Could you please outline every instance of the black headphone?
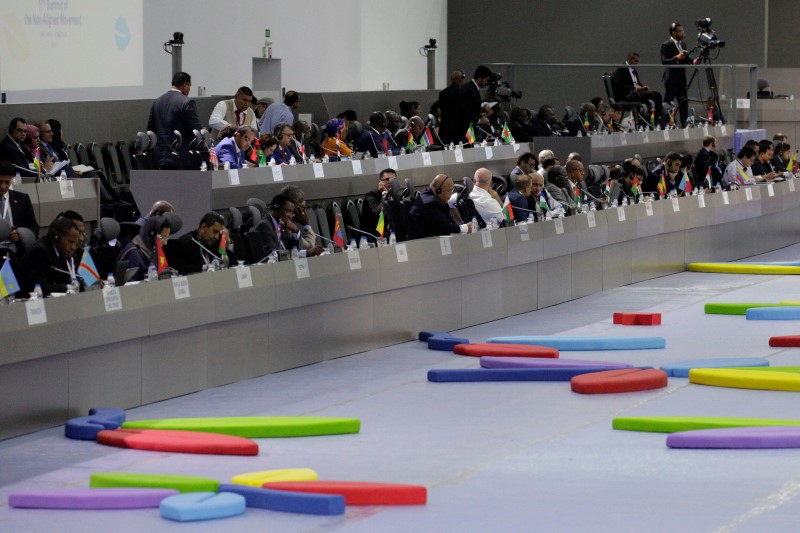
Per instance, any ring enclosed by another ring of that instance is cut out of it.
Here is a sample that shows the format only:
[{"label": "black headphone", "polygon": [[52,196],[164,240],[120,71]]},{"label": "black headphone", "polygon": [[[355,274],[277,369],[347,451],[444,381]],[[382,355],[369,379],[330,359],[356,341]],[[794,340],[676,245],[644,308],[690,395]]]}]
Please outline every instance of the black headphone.
[{"label": "black headphone", "polygon": [[61,223],[64,218],[64,213],[62,210],[51,223],[48,229],[48,236],[53,243],[58,243],[61,239],[61,235],[59,229]]},{"label": "black headphone", "polygon": [[281,141],[283,137],[283,133],[282,132],[280,133],[276,136],[277,140]]},{"label": "black headphone", "polygon": [[442,187],[449,177],[445,175],[444,179],[439,184],[435,186],[434,191],[435,194],[438,195],[442,193]]}]

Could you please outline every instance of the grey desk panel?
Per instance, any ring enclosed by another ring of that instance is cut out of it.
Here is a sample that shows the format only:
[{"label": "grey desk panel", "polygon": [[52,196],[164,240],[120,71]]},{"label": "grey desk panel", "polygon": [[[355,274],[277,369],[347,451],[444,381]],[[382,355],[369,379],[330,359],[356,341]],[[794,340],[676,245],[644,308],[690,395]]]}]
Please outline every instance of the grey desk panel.
[{"label": "grey desk panel", "polygon": [[580,298],[603,290],[603,266],[604,248],[599,248],[583,251],[571,255],[571,299]]},{"label": "grey desk panel", "polygon": [[[125,409],[142,405],[141,391],[142,381],[142,343],[140,339],[136,339],[91,348],[68,354],[69,358],[68,384],[70,417],[85,416],[91,408],[101,406],[112,406]],[[140,327],[143,322],[138,321]]]},{"label": "grey desk panel", "polygon": [[439,237],[416,240],[404,243],[407,251],[408,261],[404,263],[398,263],[395,247],[388,246],[377,249],[379,258],[380,270],[380,281],[378,290],[382,291],[435,282],[445,279],[464,276],[467,271],[469,247],[468,239],[471,235],[453,235],[449,238],[452,254],[443,256]]},{"label": "grey desk panel", "polygon": [[589,227],[589,214],[581,214],[574,216],[577,229],[577,250],[580,251],[601,247],[607,245],[610,241],[610,229],[606,218],[603,211],[594,211],[595,228]]},{"label": "grey desk panel", "polygon": [[684,271],[686,267],[685,258],[685,232],[673,232],[663,234],[656,237],[659,244],[659,267],[664,273],[669,274]]},{"label": "grey desk panel", "polygon": [[215,297],[214,302],[214,309],[216,320],[222,321],[258,315],[270,312],[276,309],[276,303],[274,271],[271,265],[263,264],[249,266],[252,287],[239,288],[237,277],[239,272],[236,268],[232,268],[208,274],[213,281]]},{"label": "grey desk panel", "polygon": [[508,246],[508,262],[509,266],[516,266],[535,262],[543,259],[543,224],[539,223],[533,224],[525,224],[523,228],[527,230],[528,240],[523,241],[520,226],[513,230],[509,230],[506,237]]},{"label": "grey desk panel", "polygon": [[464,327],[486,323],[500,318],[504,310],[503,301],[496,295],[502,291],[503,274],[501,270],[493,270],[482,273],[478,276],[464,278],[461,289],[462,322]]},{"label": "grey desk panel", "polygon": [[[708,204],[707,198],[713,195],[702,195],[702,197],[698,195],[688,197],[681,206],[682,210],[686,211],[686,226],[687,230],[712,224],[713,217],[711,209]],[[704,207],[701,207],[702,200]]]},{"label": "grey desk panel", "polygon": [[567,217],[562,219],[565,232],[559,235],[556,231],[556,220],[546,220],[540,223],[542,230],[543,254],[545,259],[567,255],[577,251],[577,236],[576,229],[578,224],[577,217]]},{"label": "grey desk panel", "polygon": [[670,270],[665,267],[660,258],[660,244],[657,236],[653,236],[646,238],[641,238],[632,244],[631,256],[632,266],[631,281],[634,283],[662,276],[670,273]]},{"label": "grey desk panel", "polygon": [[538,263],[533,262],[509,267],[502,270],[502,295],[503,309],[506,316],[510,316],[536,310],[538,306]]},{"label": "grey desk panel", "polygon": [[711,226],[700,226],[685,231],[685,259],[686,263],[699,262],[720,262],[728,260],[720,254],[713,239],[714,233]]},{"label": "grey desk panel", "polygon": [[376,347],[375,323],[383,318],[376,315],[373,295],[361,296],[328,302],[323,308],[323,327],[322,332],[325,342],[323,353],[324,359],[329,359],[366,351]]},{"label": "grey desk panel", "polygon": [[122,310],[105,312],[103,291],[95,290],[72,296],[64,297],[74,301],[68,309],[84,308],[88,310],[90,314],[91,331],[80,336],[83,341],[79,347],[84,348],[134,339],[138,338],[147,333],[147,325],[151,311],[150,302],[145,298],[145,293],[139,285],[119,287],[120,298],[122,305]]},{"label": "grey desk panel", "polygon": [[[603,211],[608,225],[608,242],[611,244],[619,242],[626,242],[636,238],[638,230],[638,222],[637,217],[638,211],[637,206],[629,206],[631,205],[608,209]],[[624,221],[620,221],[620,210],[623,210],[625,219]]]},{"label": "grey desk panel", "polygon": [[245,316],[232,321],[223,321],[205,326],[208,344],[206,386],[213,387],[234,382],[269,373],[267,353],[270,345],[269,328],[269,314],[262,314],[257,316]]},{"label": "grey desk panel", "polygon": [[675,204],[673,199],[666,198],[658,202],[658,207],[664,215],[664,233],[682,231],[688,227],[685,211],[688,203],[686,198],[676,198],[679,211],[675,211]]},{"label": "grey desk panel", "polygon": [[[419,330],[450,331],[460,328],[462,323],[461,288],[463,281],[459,278],[425,285],[407,287],[374,294],[374,314],[380,319],[375,322],[376,338],[387,344],[394,344],[416,339]],[[433,306],[437,303],[436,294],[430,288],[437,289],[441,287],[449,287],[447,302],[448,308],[457,311],[456,319],[450,313],[435,317],[426,312],[423,317],[418,314],[422,301]]]},{"label": "grey desk panel", "polygon": [[[467,275],[482,273],[496,269],[500,269],[508,266],[508,258],[506,234],[512,232],[518,233],[518,229],[514,228],[501,228],[503,229],[489,231],[485,229],[477,233],[466,235],[461,238],[468,244],[468,253],[466,257],[467,263]],[[491,242],[491,247],[484,247],[482,233],[487,231]]]},{"label": "grey desk panel", "polygon": [[543,260],[538,263],[537,281],[538,289],[537,298],[538,304],[538,308],[548,307],[571,299],[572,275],[572,261],[571,256],[567,255]]},{"label": "grey desk panel", "polygon": [[62,212],[69,209],[73,210],[81,214],[88,223],[98,220],[100,213],[99,180],[95,178],[77,178],[71,180],[74,192],[74,198],[62,198],[60,182],[50,182],[36,184],[39,201],[38,221],[40,226],[46,226]]},{"label": "grey desk panel", "polygon": [[207,385],[207,356],[209,345],[205,327],[197,327],[168,332],[170,333],[142,338],[142,384],[141,391],[143,403],[151,403],[205,389]]},{"label": "grey desk panel", "polygon": [[285,370],[323,361],[327,340],[323,334],[324,330],[324,309],[327,304],[319,304],[277,311],[269,315],[269,344],[266,348],[266,365],[269,373]]},{"label": "grey desk panel", "polygon": [[662,209],[657,209],[659,202],[652,202],[652,215],[648,217],[646,203],[635,204],[634,209],[637,215],[637,237],[640,239],[654,236],[664,232],[664,217]]},{"label": "grey desk panel", "polygon": [[211,275],[196,274],[186,277],[189,287],[190,297],[176,300],[174,294],[173,283],[171,279],[163,280],[140,285],[136,287],[144,291],[144,297],[149,305],[149,335],[155,335],[203,325],[213,322],[215,318],[214,307],[214,286]]},{"label": "grey desk panel", "polygon": [[633,282],[633,251],[634,243],[629,241],[627,242],[618,242],[602,249],[602,290],[605,290],[630,284]]},{"label": "grey desk panel", "polygon": [[[777,183],[775,184],[764,184],[759,186],[758,188],[761,199],[761,213],[775,213],[783,210],[783,197],[777,193]],[[772,190],[772,196],[769,195],[770,185]]]}]

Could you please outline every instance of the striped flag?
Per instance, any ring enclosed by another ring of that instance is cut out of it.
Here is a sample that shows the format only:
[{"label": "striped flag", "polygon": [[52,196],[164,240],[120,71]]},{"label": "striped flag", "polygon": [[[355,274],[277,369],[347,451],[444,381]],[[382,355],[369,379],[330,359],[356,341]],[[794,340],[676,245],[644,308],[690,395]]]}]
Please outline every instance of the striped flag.
[{"label": "striped flag", "polygon": [[666,178],[665,174],[662,173],[657,185],[657,190],[661,198],[662,198],[667,194]]},{"label": "striped flag", "polygon": [[545,212],[549,211],[549,207],[547,201],[546,194],[544,190],[543,189],[540,193],[539,198],[539,205],[543,212]]},{"label": "striped flag", "polygon": [[228,238],[227,231],[222,231],[220,237],[220,241],[218,250],[218,254],[223,260],[227,258],[227,240]]},{"label": "striped flag", "polygon": [[472,125],[470,124],[467,131],[465,135],[467,140],[469,144],[474,144],[476,139],[474,130]]},{"label": "striped flag", "polygon": [[613,191],[611,191],[608,180],[606,183],[604,193],[605,198],[606,196],[610,201],[611,193]]},{"label": "striped flag", "polygon": [[429,127],[426,127],[421,138],[421,140],[422,144],[426,147],[428,147],[434,144],[434,141],[432,133]]},{"label": "striped flag", "polygon": [[634,198],[640,195],[639,184],[638,176],[634,176],[631,187],[632,194]]},{"label": "striped flag", "polygon": [[0,297],[6,297],[19,291],[19,285],[16,278],[8,258],[6,258],[0,271]]},{"label": "striped flag", "polygon": [[509,129],[507,123],[505,123],[502,130],[501,136],[506,143],[511,144],[515,142],[514,138]]},{"label": "striped flag", "polygon": [[344,236],[340,221],[340,217],[335,215],[335,222],[333,236],[333,240],[336,245],[343,249],[344,249]]},{"label": "striped flag", "polygon": [[255,145],[255,147],[251,149],[249,156],[249,160],[253,163],[257,163],[259,159],[259,154],[260,152],[263,156],[263,152],[261,151],[259,142],[256,138]]},{"label": "striped flag", "polygon": [[100,278],[92,257],[89,252],[89,247],[85,247],[83,252],[77,273],[83,278],[87,286],[91,286],[101,279]]},{"label": "striped flag", "polygon": [[413,152],[416,148],[416,144],[414,141],[413,136],[410,130],[408,132],[407,149]]},{"label": "striped flag", "polygon": [[379,234],[381,238],[383,238],[385,233],[385,221],[384,214],[383,210],[381,210],[376,228],[377,233]]},{"label": "striped flag", "polygon": [[584,117],[583,124],[584,131],[588,133],[590,130],[590,124],[588,119],[588,115],[587,113]]},{"label": "striped flag", "polygon": [[156,237],[155,241],[156,241],[157,267],[158,274],[161,274],[165,268],[169,266],[166,258],[164,253],[162,243],[160,238]]},{"label": "striped flag", "polygon": [[573,190],[574,200],[576,204],[580,206],[581,202],[581,191],[577,184],[575,184]]},{"label": "striped flag", "polygon": [[651,125],[654,129],[655,127],[655,114],[654,110],[651,110],[650,119]]},{"label": "striped flag", "polygon": [[675,116],[675,112],[673,109],[669,114],[670,119],[669,120],[669,125],[670,127],[674,127],[675,126],[675,122],[674,118]]},{"label": "striped flag", "polygon": [[736,173],[734,177],[740,185],[746,185],[750,180],[746,173],[744,172],[742,168],[736,165]]},{"label": "striped flag", "polygon": [[219,160],[216,153],[215,148],[212,146],[209,151],[209,164],[211,165],[212,169],[216,169],[219,165]]},{"label": "striped flag", "polygon": [[704,184],[705,188],[711,189],[712,187],[712,174],[711,167],[709,167],[707,173],[705,177]]},{"label": "striped flag", "polygon": [[514,215],[513,211],[508,195],[507,195],[503,204],[502,209],[503,216],[505,217],[506,222],[510,222],[514,220]]},{"label": "striped flag", "polygon": [[693,189],[691,181],[685,171],[683,174],[679,187],[685,194],[689,194]]}]

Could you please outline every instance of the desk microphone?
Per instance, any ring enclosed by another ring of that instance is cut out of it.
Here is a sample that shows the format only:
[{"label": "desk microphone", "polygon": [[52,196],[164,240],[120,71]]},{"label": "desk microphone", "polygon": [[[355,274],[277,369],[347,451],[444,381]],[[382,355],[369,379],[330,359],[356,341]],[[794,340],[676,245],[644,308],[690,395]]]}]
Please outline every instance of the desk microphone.
[{"label": "desk microphone", "polygon": [[217,260],[222,261],[221,257],[220,257],[212,252],[207,248],[200,242],[192,237],[191,240],[201,248]]},{"label": "desk microphone", "polygon": [[60,273],[68,275],[72,278],[73,276],[79,281],[85,285],[85,281],[83,277],[79,274],[75,273],[74,274],[66,270],[60,269],[56,267],[51,265],[50,268],[51,271]]},{"label": "desk microphone", "polygon": [[345,226],[349,229],[357,232],[374,239],[376,237],[375,235],[365,231],[355,228],[351,226]]},{"label": "desk microphone", "polygon": [[493,141],[498,140],[494,136],[476,124],[475,126],[479,131],[483,133]]},{"label": "desk microphone", "polygon": [[315,233],[311,230],[311,234],[319,238],[324,241],[329,243],[334,244],[335,247],[339,248],[338,244],[334,241],[323,236]]}]

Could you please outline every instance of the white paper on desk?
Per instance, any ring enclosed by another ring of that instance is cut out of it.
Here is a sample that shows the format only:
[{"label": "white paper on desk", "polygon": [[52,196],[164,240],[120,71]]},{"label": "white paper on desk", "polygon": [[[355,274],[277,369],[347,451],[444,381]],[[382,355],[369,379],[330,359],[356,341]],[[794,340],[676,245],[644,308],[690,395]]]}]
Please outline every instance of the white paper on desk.
[{"label": "white paper on desk", "polygon": [[293,260],[295,266],[296,274],[297,279],[301,279],[310,277],[310,272],[309,270],[307,258],[302,258],[302,257]]},{"label": "white paper on desk", "polygon": [[684,128],[683,131],[683,135],[685,140],[689,140],[690,136],[690,133],[688,128]]},{"label": "white paper on desk", "polygon": [[709,130],[707,125],[706,125],[702,127],[703,134],[704,136],[708,136],[709,134]]},{"label": "white paper on desk", "polygon": [[353,172],[356,175],[360,175],[363,173],[362,168],[361,161],[359,160],[351,160]]},{"label": "white paper on desk", "polygon": [[350,270],[360,270],[362,266],[361,263],[359,251],[358,249],[352,249],[347,251],[348,261]]},{"label": "white paper on desk", "polygon": [[723,200],[723,204],[725,205],[729,205],[729,196],[728,191],[724,191],[722,192]]},{"label": "white paper on desk", "polygon": [[554,218],[555,230],[557,235],[560,235],[564,233],[564,228],[563,219],[561,218],[556,218],[555,220]]},{"label": "white paper on desk", "polygon": [[317,178],[324,178],[324,171],[322,163],[313,163],[314,177]]},{"label": "white paper on desk", "polygon": [[179,276],[172,279],[173,288],[175,300],[179,299],[190,298],[190,290],[188,280],[186,276]]},{"label": "white paper on desk", "polygon": [[422,160],[423,166],[431,166],[432,164],[430,153],[426,152],[422,152]]},{"label": "white paper on desk", "polygon": [[628,144],[627,140],[627,136],[628,135],[624,134],[620,137],[620,145],[625,146]]},{"label": "white paper on desk", "polygon": [[587,217],[588,227],[591,228],[595,228],[596,226],[595,212],[591,211],[587,212]]},{"label": "white paper on desk", "polygon": [[513,148],[513,153],[519,152],[520,146],[517,142],[513,142],[512,144]]},{"label": "white paper on desk", "polygon": [[408,256],[407,252],[406,243],[399,243],[395,245],[397,262],[408,262]]},{"label": "white paper on desk", "polygon": [[34,325],[46,323],[47,319],[44,300],[42,299],[25,302],[28,325]]},{"label": "white paper on desk", "polygon": [[773,183],[772,185],[771,183],[767,185],[768,195],[769,197],[773,197],[775,193],[774,194],[774,190]]},{"label": "white paper on desk", "polygon": [[700,194],[702,195],[697,195],[699,208],[705,208],[706,206],[704,198],[704,195]]},{"label": "white paper on desk", "polygon": [[120,291],[118,287],[112,288],[102,288],[105,310],[106,312],[117,311],[123,309],[121,298]]},{"label": "white paper on desk", "polygon": [[648,144],[650,142],[649,140],[649,136],[648,132],[644,132],[643,135],[643,140],[644,144]]},{"label": "white paper on desk", "polygon": [[59,183],[61,195],[62,199],[73,198],[75,197],[74,186],[72,180],[64,180],[57,182]]},{"label": "white paper on desk", "polygon": [[727,125],[722,125],[721,128],[721,132],[722,136],[728,135],[727,134]]},{"label": "white paper on desk", "polygon": [[748,201],[752,201],[753,197],[751,188],[747,187],[745,190],[746,200]]},{"label": "white paper on desk", "polygon": [[621,222],[625,222],[626,220],[626,216],[625,211],[623,206],[619,206],[617,209],[618,215],[618,221]]},{"label": "white paper on desk", "polygon": [[795,192],[795,190],[794,179],[790,179],[789,181],[788,179],[788,185],[790,192]]},{"label": "white paper on desk", "polygon": [[253,286],[251,271],[249,266],[244,266],[235,268],[238,288],[248,288]]},{"label": "white paper on desk", "polygon": [[665,141],[669,142],[671,139],[670,140],[671,134],[671,130],[664,130]]},{"label": "white paper on desk", "polygon": [[389,168],[396,170],[398,169],[397,157],[395,156],[389,156],[388,159]]},{"label": "white paper on desk", "polygon": [[485,155],[487,159],[492,159],[493,155],[493,150],[492,146],[486,146],[485,149]]},{"label": "white paper on desk", "polygon": [[485,230],[481,230],[481,234],[482,242],[484,248],[488,248],[492,247],[492,241],[491,232],[487,229],[483,229]]},{"label": "white paper on desk", "polygon": [[680,210],[680,208],[678,198],[673,198],[671,199],[672,203],[673,212],[679,212]]},{"label": "white paper on desk", "polygon": [[450,236],[440,236],[440,245],[442,257],[443,256],[452,254],[452,250],[451,245]]},{"label": "white paper on desk", "polygon": [[274,182],[282,182],[284,179],[282,171],[282,167],[278,165],[271,167],[272,169],[272,173]]},{"label": "white paper on desk", "polygon": [[464,159],[463,158],[463,152],[462,148],[458,147],[454,149],[454,153],[456,162],[461,163],[463,163]]},{"label": "white paper on desk", "polygon": [[240,185],[239,175],[238,173],[238,169],[232,169],[228,171],[229,181],[230,185]]},{"label": "white paper on desk", "polygon": [[[49,172],[47,172],[48,175],[56,177],[60,172],[64,168],[69,165],[69,160],[61,161],[55,162],[53,166]],[[93,170],[92,166],[87,168]]]},{"label": "white paper on desk", "polygon": [[528,224],[525,223],[518,225],[520,236],[521,241],[529,241],[530,239]]},{"label": "white paper on desk", "polygon": [[647,201],[645,202],[645,206],[646,216],[649,216],[647,217],[653,216],[654,212],[653,211],[653,206],[651,201]]}]

